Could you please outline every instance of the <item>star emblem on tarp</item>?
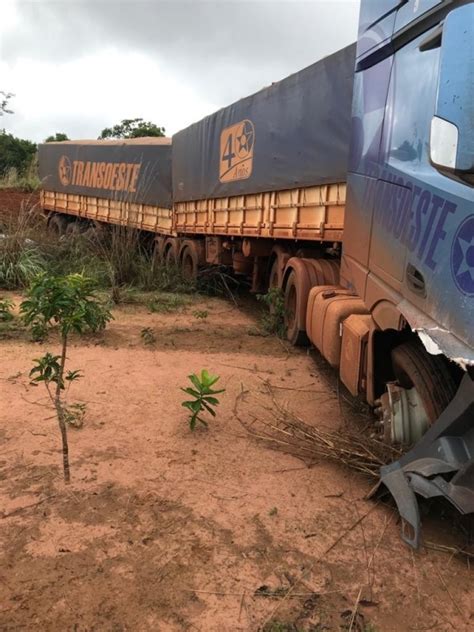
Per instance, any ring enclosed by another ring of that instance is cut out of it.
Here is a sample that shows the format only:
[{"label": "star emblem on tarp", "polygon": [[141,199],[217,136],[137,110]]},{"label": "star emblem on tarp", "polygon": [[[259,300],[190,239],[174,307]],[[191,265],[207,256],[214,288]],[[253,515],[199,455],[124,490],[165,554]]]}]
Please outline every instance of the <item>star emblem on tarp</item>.
[{"label": "star emblem on tarp", "polygon": [[453,242],[451,253],[451,268],[454,280],[459,290],[465,294],[470,295],[474,295],[474,215],[469,215],[461,224],[456,232]]},{"label": "star emblem on tarp", "polygon": [[67,156],[62,156],[59,162],[58,170],[60,182],[65,186],[67,186],[70,184],[72,176],[72,166],[70,161]]},{"label": "star emblem on tarp", "polygon": [[249,121],[245,121],[242,126],[240,133],[236,138],[237,144],[237,152],[239,155],[241,157],[251,152],[253,146],[254,136],[254,132],[253,127]]}]

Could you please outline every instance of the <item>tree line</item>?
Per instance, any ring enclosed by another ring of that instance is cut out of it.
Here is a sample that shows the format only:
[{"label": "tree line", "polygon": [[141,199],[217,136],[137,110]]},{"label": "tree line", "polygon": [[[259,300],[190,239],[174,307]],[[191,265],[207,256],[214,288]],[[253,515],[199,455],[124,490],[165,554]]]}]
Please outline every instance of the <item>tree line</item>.
[{"label": "tree line", "polygon": [[[37,151],[37,144],[29,140],[18,138],[4,129],[0,129],[0,177],[5,175],[14,169],[18,176],[24,176],[29,170],[35,159]],[[119,123],[103,129],[98,137],[98,140],[117,139],[127,139],[151,136],[156,137],[165,137],[165,128],[154,123],[140,118],[132,118],[124,119]],[[10,108],[10,99],[15,95],[0,90],[0,117],[14,113]],[[63,132],[56,132],[46,138],[44,142],[61,142],[70,140],[67,134]]]}]

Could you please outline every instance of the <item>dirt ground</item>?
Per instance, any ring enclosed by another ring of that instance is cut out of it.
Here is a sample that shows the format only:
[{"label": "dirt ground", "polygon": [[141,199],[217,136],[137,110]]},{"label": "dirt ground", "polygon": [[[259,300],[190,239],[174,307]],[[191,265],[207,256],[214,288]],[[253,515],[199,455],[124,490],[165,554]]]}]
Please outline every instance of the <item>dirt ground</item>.
[{"label": "dirt ground", "polygon": [[[0,630],[101,631],[302,631],[337,630],[382,631],[474,629],[473,586],[468,559],[429,547],[413,553],[401,541],[394,507],[364,499],[372,483],[361,476],[325,462],[308,468],[295,457],[266,448],[250,437],[234,415],[235,400],[242,388],[248,390],[247,415],[254,397],[265,398],[264,380],[272,385],[275,395],[309,423],[336,429],[350,409],[339,407],[335,377],[318,358],[304,351],[290,350],[276,338],[255,336],[255,307],[240,309],[221,299],[198,299],[170,313],[152,313],[143,306],[127,305],[115,309],[115,319],[103,334],[74,341],[69,352],[69,367],[82,369],[85,377],[71,387],[71,398],[88,403],[84,427],[69,430],[72,482],[66,487],[62,481],[59,432],[41,386],[31,386],[27,375],[33,358],[56,346],[53,341],[40,345],[14,333],[0,338],[0,548]],[[190,433],[179,387],[186,385],[188,374],[206,368],[219,375],[223,393],[217,419],[205,428]],[[451,523],[429,515],[424,524],[425,541],[451,547],[458,545],[460,536]],[[146,345],[140,332],[150,327],[155,341]]]},{"label": "dirt ground", "polygon": [[21,208],[34,209],[39,206],[39,195],[38,191],[29,193],[20,191],[15,189],[0,189],[0,223],[4,218],[8,218],[13,213],[18,212]]}]

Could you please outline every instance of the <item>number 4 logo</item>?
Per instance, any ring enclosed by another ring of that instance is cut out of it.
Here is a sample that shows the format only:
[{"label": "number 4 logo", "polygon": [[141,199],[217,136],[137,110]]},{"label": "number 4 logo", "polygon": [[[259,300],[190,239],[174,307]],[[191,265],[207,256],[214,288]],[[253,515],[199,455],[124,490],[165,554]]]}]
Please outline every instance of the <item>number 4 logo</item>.
[{"label": "number 4 logo", "polygon": [[253,124],[250,120],[246,119],[242,121],[224,129],[221,134],[220,141],[220,161],[219,178],[222,183],[226,182],[244,179],[250,177],[252,171],[255,140],[255,129]]},{"label": "number 4 logo", "polygon": [[228,136],[225,146],[224,151],[220,161],[227,161],[227,166],[228,170],[232,165],[233,159],[235,157],[235,153],[232,151],[233,145],[233,136],[231,132]]}]

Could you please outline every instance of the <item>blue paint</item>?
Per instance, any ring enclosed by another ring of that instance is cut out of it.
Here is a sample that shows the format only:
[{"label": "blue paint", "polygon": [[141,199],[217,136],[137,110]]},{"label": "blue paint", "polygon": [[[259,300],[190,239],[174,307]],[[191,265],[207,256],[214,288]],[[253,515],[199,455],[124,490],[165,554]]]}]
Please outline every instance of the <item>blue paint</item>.
[{"label": "blue paint", "polygon": [[[458,30],[463,19],[467,30],[474,24],[474,2],[461,7],[435,0],[417,2],[411,0],[390,14],[392,30],[387,34],[389,20],[376,10],[378,3],[362,0],[362,21],[358,39],[365,44],[358,47],[360,70],[355,74],[351,147],[349,164],[346,235],[358,235],[356,242],[349,240],[343,246],[347,261],[356,261],[359,272],[346,281],[364,297],[365,287],[360,284],[360,268],[373,276],[384,270],[383,282],[390,285],[399,296],[438,324],[440,329],[451,332],[453,339],[467,344],[470,360],[474,361],[474,179],[438,168],[430,161],[430,132],[432,118],[440,112],[440,85],[449,85],[451,75],[456,86],[463,86],[458,100],[443,109],[462,123],[474,105],[470,100],[474,92],[474,64],[472,50],[460,45],[458,52],[445,37],[444,48],[435,37],[441,21],[450,25],[450,33]],[[425,280],[426,296],[415,295],[405,272],[408,265],[415,266]],[[460,141],[459,165],[465,168],[471,164],[466,157],[466,147],[470,147],[473,130],[472,121]],[[373,56],[381,41],[386,55],[380,59]],[[416,21],[427,19],[426,26],[416,30]],[[432,34],[434,44],[426,48],[422,45]],[[454,63],[456,55],[464,55],[465,63]],[[375,59],[368,68],[363,62],[367,59]],[[387,2],[380,5],[393,9],[394,3]],[[398,29],[403,29],[404,39],[400,39]],[[463,31],[463,43],[468,35]],[[361,222],[364,226],[364,236],[360,227]]]},{"label": "blue paint", "polygon": [[451,254],[451,268],[454,280],[459,291],[469,296],[474,296],[474,215],[469,215],[461,224],[456,232],[452,245]]}]

